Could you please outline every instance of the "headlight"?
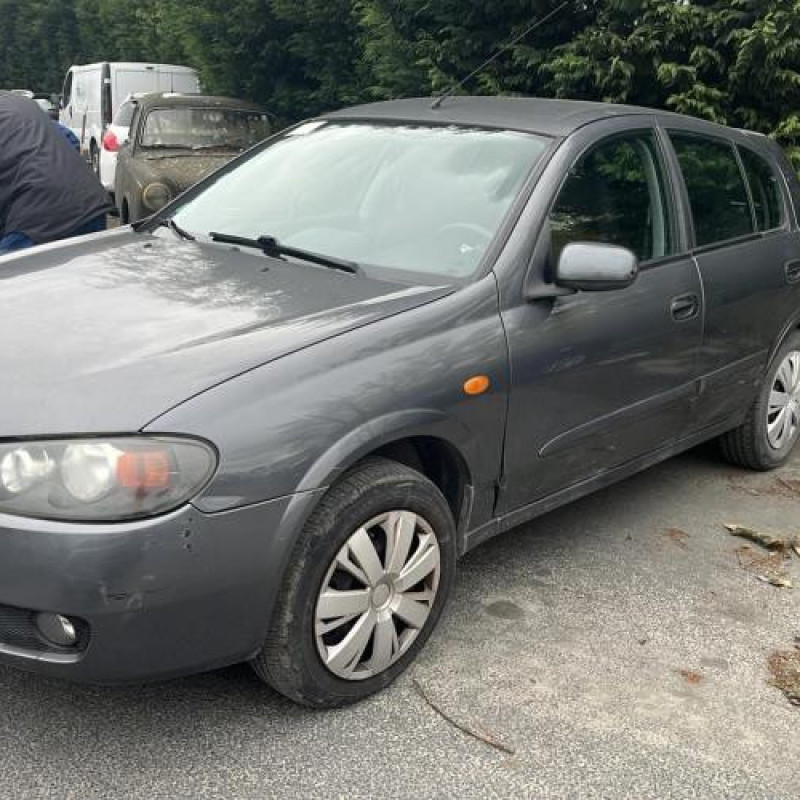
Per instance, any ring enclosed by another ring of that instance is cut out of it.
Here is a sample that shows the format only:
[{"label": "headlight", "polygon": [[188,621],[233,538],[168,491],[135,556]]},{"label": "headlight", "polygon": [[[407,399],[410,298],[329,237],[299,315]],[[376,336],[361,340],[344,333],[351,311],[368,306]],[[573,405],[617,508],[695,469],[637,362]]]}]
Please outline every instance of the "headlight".
[{"label": "headlight", "polygon": [[158,211],[170,202],[172,198],[172,194],[169,188],[165,184],[158,182],[147,184],[143,191],[142,198],[145,206],[152,211]]},{"label": "headlight", "polygon": [[0,443],[0,512],[53,520],[102,521],[142,518],[166,512],[188,501],[208,482],[216,467],[216,454],[209,445],[193,439],[150,437],[54,440],[32,442]]}]

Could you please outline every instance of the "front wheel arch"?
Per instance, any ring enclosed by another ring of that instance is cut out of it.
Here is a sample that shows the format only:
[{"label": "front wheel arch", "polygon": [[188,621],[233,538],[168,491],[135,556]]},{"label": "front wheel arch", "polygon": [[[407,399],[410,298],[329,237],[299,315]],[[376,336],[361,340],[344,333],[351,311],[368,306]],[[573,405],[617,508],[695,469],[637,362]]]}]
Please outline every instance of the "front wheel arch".
[{"label": "front wheel arch", "polygon": [[298,492],[310,491],[331,485],[354,466],[371,457],[383,457],[415,469],[434,483],[447,500],[460,534],[466,530],[471,506],[469,499],[477,478],[477,456],[469,445],[476,440],[461,422],[440,411],[419,409],[400,412],[373,420],[352,431],[321,454],[308,469],[297,487]]}]

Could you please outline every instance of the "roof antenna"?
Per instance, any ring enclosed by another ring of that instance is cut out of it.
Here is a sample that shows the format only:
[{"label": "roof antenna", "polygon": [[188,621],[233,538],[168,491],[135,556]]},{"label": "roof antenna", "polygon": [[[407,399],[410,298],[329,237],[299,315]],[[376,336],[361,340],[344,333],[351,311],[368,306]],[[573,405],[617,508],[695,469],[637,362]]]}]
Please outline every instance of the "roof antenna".
[{"label": "roof antenna", "polygon": [[526,37],[534,30],[545,23],[557,14],[566,6],[569,4],[570,0],[566,0],[542,18],[531,24],[526,30],[500,49],[493,55],[458,83],[448,89],[441,95],[434,100],[431,106],[432,109],[437,109],[460,88],[475,76]]}]

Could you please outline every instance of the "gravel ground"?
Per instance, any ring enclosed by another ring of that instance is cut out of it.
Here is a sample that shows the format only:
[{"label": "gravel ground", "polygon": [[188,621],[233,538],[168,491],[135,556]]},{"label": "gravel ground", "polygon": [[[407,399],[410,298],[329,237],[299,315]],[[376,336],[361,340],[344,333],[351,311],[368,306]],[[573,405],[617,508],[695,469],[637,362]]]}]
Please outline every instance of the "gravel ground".
[{"label": "gravel ground", "polygon": [[779,589],[761,582],[740,566],[735,550],[745,543],[726,534],[723,523],[737,523],[779,535],[800,531],[800,457],[778,474],[750,474],[724,465],[709,447],[669,462],[483,545],[464,559],[448,613],[415,667],[390,690],[356,707],[326,714],[297,708],[261,686],[245,667],[143,688],[109,689],[79,687],[0,669],[0,798],[370,798],[682,798],[800,798],[800,710],[768,683],[767,658],[777,649],[786,649],[800,633],[800,558],[790,566],[796,589]]}]

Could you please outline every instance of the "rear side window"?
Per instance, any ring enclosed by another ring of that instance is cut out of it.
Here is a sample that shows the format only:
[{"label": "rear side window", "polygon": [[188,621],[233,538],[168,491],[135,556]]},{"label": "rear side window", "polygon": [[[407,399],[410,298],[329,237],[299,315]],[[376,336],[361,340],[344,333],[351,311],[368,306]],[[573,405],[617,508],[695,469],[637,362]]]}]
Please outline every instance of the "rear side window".
[{"label": "rear side window", "polygon": [[628,247],[642,262],[669,255],[673,250],[672,229],[661,158],[654,136],[651,132],[635,132],[604,141],[587,151],[571,170],[551,211],[550,222],[554,261],[558,259],[562,249],[567,243],[591,241]]},{"label": "rear side window", "polygon": [[732,146],[727,143],[689,134],[671,132],[670,137],[679,161],[688,193],[694,224],[697,245],[701,246],[732,239],[753,233],[753,221],[744,180]]},{"label": "rear side window", "polygon": [[739,148],[745,172],[749,185],[759,231],[766,231],[781,227],[784,221],[784,205],[777,175],[767,162],[752,151],[744,148]]}]

